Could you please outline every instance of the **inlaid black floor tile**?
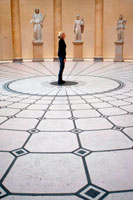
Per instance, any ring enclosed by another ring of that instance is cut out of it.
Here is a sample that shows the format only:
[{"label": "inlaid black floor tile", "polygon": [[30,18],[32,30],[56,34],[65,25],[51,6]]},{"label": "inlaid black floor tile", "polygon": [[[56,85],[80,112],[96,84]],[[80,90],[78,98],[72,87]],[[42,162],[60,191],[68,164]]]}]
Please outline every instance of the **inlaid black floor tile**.
[{"label": "inlaid black floor tile", "polygon": [[72,120],[77,120],[79,118],[74,117],[72,117],[68,119]]},{"label": "inlaid black floor tile", "polygon": [[12,155],[13,154],[17,157],[18,157],[28,154],[28,151],[22,148],[21,148],[19,149],[18,149],[14,151],[12,151]]},{"label": "inlaid black floor tile", "polygon": [[79,156],[83,157],[91,153],[91,151],[81,148],[79,148],[79,149],[73,152],[75,154]]},{"label": "inlaid black floor tile", "polygon": [[33,134],[39,133],[41,131],[37,129],[31,129],[27,131],[30,133]]},{"label": "inlaid black floor tile", "polygon": [[114,126],[113,129],[115,130],[119,130],[120,131],[124,129],[124,127],[118,126]]},{"label": "inlaid black floor tile", "polygon": [[77,134],[82,133],[84,131],[80,129],[74,129],[69,132],[71,132]]},{"label": "inlaid black floor tile", "polygon": [[0,187],[0,199],[4,197],[5,195],[6,197],[7,192],[6,194],[6,190],[5,192],[1,186]]},{"label": "inlaid black floor tile", "polygon": [[81,197],[85,197],[86,200],[100,200],[102,196],[103,197],[106,193],[105,191],[98,188],[94,186],[91,185],[89,186],[84,189],[79,193],[81,196]]}]

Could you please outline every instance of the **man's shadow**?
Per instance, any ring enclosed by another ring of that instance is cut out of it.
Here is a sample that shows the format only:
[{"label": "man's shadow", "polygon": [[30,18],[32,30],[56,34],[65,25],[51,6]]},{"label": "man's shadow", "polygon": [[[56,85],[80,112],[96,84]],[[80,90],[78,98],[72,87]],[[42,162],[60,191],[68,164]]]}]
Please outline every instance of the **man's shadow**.
[{"label": "man's shadow", "polygon": [[65,83],[63,84],[58,84],[58,82],[52,82],[49,84],[56,86],[71,86],[79,84],[77,83],[79,82],[69,81],[65,81]]}]

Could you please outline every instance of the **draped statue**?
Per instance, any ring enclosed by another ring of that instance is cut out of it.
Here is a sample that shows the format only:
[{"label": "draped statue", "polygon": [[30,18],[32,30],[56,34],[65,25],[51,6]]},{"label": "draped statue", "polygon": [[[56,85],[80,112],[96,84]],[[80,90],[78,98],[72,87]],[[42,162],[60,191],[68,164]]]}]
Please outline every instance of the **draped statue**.
[{"label": "draped statue", "polygon": [[81,41],[81,35],[84,31],[84,20],[82,19],[80,19],[80,15],[78,15],[77,14],[76,19],[74,23],[74,29],[75,37],[75,41]]},{"label": "draped statue", "polygon": [[117,23],[117,31],[118,41],[124,42],[124,33],[125,25],[127,21],[128,20],[124,20],[123,17],[122,13],[119,17],[119,19]]},{"label": "draped statue", "polygon": [[46,13],[43,17],[39,10],[37,7],[35,10],[35,13],[34,13],[32,18],[30,22],[31,23],[33,23],[33,33],[34,31],[33,38],[34,38],[33,41],[38,42],[42,41],[42,32],[43,22],[46,16]]}]

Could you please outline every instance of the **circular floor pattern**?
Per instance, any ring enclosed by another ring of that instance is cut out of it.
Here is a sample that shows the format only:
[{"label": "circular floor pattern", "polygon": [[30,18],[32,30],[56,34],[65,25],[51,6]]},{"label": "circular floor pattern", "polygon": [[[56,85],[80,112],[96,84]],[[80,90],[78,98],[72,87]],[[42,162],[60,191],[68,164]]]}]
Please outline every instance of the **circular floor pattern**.
[{"label": "circular floor pattern", "polygon": [[[59,96],[63,96],[70,95],[68,96],[81,95],[88,95],[99,94],[113,91],[121,88],[125,85],[123,83],[117,80],[112,79],[103,77],[93,76],[75,76],[77,77],[70,76],[68,81],[67,79],[68,78],[64,76],[64,81],[65,79],[68,84],[62,85],[59,86],[56,81],[56,77],[54,76],[38,76],[36,77],[32,77],[20,79],[6,83],[4,86],[4,88],[11,92],[16,93],[27,95],[48,96],[52,96],[56,95]],[[71,86],[70,82],[73,83],[79,83],[77,84],[72,84]]]}]

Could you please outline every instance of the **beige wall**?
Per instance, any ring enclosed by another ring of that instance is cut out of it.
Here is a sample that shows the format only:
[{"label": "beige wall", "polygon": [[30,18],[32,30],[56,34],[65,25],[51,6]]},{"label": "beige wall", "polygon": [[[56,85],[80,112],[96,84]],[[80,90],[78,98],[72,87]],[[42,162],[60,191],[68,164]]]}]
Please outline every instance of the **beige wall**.
[{"label": "beige wall", "polygon": [[[44,44],[44,58],[54,58],[54,37],[53,6],[53,0],[20,0],[20,7],[21,29],[22,51],[22,57],[25,59],[32,59],[33,54],[32,53],[33,26],[28,22],[31,20],[34,10],[34,9],[38,7],[43,15],[46,11],[48,13],[44,22],[43,34]],[[116,30],[116,26],[119,15],[122,13],[127,22],[125,33],[124,56],[125,59],[133,59],[133,11],[133,0],[104,0],[104,17],[103,52],[103,58],[114,58],[115,49],[114,42],[116,39],[117,34]],[[62,29],[66,32],[67,54],[68,58],[72,58],[73,54],[73,42],[75,38],[73,31],[73,26],[75,17],[78,13],[84,18],[85,22],[85,29],[82,38],[84,42],[84,58],[94,58],[94,49],[95,15],[95,0],[62,0]],[[12,60],[12,42],[11,23],[10,0],[0,0],[0,60]]]},{"label": "beige wall", "polygon": [[10,0],[0,0],[0,60],[5,60],[12,59],[13,55],[12,54],[12,42],[11,25],[11,17],[10,4]]},{"label": "beige wall", "polygon": [[94,18],[95,12],[94,8],[95,2],[94,0],[62,0],[62,29],[66,32],[67,38],[66,36],[67,50],[67,55],[68,57],[72,57],[73,55],[73,46],[72,42],[75,40],[75,36],[73,30],[73,26],[75,18],[77,14],[81,14],[79,15],[84,18],[85,23],[85,27],[84,32],[82,36],[82,40],[84,41],[84,50],[83,54],[84,58],[93,57],[94,57]]},{"label": "beige wall", "polygon": [[124,58],[127,59],[133,59],[133,0],[104,0],[104,52],[103,54],[104,58],[114,58],[114,52],[115,54],[114,48],[115,50],[114,42],[117,38],[117,34],[116,30],[117,22],[118,19],[120,14],[123,14],[124,17],[127,21],[125,33],[124,55]]}]

